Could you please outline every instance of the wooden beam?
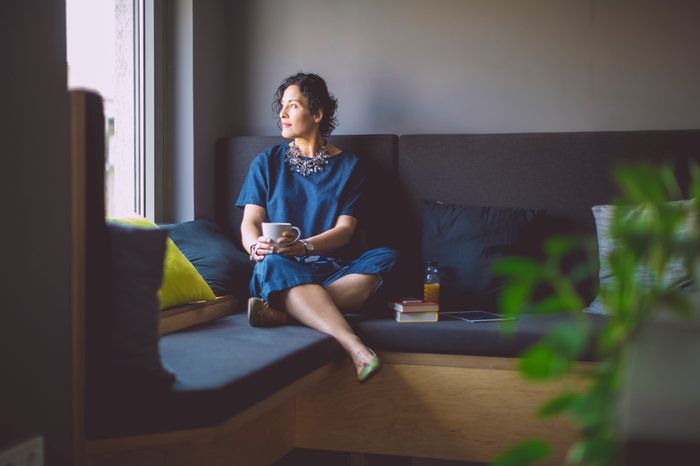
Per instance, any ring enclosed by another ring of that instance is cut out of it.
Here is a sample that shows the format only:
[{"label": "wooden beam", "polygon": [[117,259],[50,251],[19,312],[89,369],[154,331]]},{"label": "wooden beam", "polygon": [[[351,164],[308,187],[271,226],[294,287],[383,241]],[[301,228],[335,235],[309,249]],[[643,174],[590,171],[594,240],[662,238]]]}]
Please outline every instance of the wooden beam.
[{"label": "wooden beam", "polygon": [[86,139],[86,97],[84,92],[74,91],[69,93],[70,116],[70,178],[71,200],[71,282],[72,319],[73,413],[73,439],[74,463],[79,466],[84,462],[85,435],[84,424],[85,316],[86,290],[85,286],[86,266]]}]

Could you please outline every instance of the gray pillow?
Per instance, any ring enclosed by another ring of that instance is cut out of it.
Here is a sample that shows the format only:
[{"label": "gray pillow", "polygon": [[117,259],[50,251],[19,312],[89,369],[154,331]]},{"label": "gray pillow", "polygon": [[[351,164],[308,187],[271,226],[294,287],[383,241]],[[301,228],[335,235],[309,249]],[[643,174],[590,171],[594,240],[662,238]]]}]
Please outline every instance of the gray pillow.
[{"label": "gray pillow", "polygon": [[[630,219],[644,214],[644,207],[623,207],[611,205],[599,205],[591,207],[595,219],[596,225],[600,267],[599,272],[599,280],[601,289],[605,287],[614,279],[607,259],[615,248],[615,244],[610,235],[610,230],[615,212],[617,208],[625,209],[623,219]],[[680,282],[683,287],[691,282],[681,257],[672,257],[663,276],[663,283],[668,286],[669,284]],[[679,233],[683,237],[689,237],[693,228],[697,228],[698,221],[696,209],[692,208],[693,200],[671,201],[688,210],[690,214]],[[596,314],[610,314],[609,310],[605,306],[599,294],[585,311]],[[640,267],[635,272],[635,280],[643,286],[648,286],[653,279],[651,272],[645,268]]]}]

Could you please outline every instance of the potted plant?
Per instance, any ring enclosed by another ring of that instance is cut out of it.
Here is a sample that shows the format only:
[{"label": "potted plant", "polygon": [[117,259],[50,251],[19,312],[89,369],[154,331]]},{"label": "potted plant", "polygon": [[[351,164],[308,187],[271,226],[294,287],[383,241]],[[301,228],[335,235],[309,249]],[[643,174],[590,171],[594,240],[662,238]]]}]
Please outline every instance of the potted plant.
[{"label": "potted plant", "polygon": [[[692,315],[691,293],[682,286],[700,274],[698,258],[700,243],[698,232],[700,185],[700,170],[695,164],[691,166],[690,200],[686,201],[670,166],[630,165],[616,168],[614,176],[622,194],[611,206],[600,206],[609,217],[606,223],[597,218],[600,259],[593,238],[553,237],[544,242],[546,257],[543,261],[520,258],[503,258],[493,265],[494,273],[508,279],[500,297],[501,309],[506,316],[516,317],[525,313],[564,313],[570,315],[570,323],[554,327],[538,342],[521,355],[519,369],[524,377],[534,380],[550,380],[571,376],[584,378],[583,389],[562,392],[539,408],[538,415],[545,416],[568,414],[578,430],[579,438],[568,452],[567,463],[600,466],[613,464],[620,459],[619,402],[624,379],[628,348],[639,333],[661,309],[685,316]],[[609,315],[601,332],[594,334],[589,318],[582,310],[588,305],[576,287],[591,276],[591,272],[600,269],[602,274],[596,305],[603,305]],[[497,466],[526,466],[547,457],[549,449],[545,441],[534,439],[516,445],[495,461]],[[594,370],[573,374],[574,363],[591,347],[598,361]],[[588,259],[573,268],[567,265],[572,254],[583,251]],[[543,298],[536,297],[544,286],[548,291]]]}]

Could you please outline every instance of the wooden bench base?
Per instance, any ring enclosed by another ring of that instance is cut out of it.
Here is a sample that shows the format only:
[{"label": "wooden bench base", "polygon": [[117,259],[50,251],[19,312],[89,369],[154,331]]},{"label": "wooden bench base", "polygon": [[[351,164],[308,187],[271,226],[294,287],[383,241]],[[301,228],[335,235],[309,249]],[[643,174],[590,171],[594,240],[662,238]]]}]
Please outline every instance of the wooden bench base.
[{"label": "wooden bench base", "polygon": [[[555,449],[550,464],[560,464],[575,435],[571,426],[563,419],[540,420],[534,414],[538,406],[564,387],[582,383],[573,379],[560,383],[536,383],[524,381],[515,369],[515,360],[510,358],[396,353],[382,353],[380,357],[386,366],[373,380],[364,385],[355,383],[351,364],[346,361],[326,365],[238,415],[215,427],[124,438],[91,441],[87,442],[87,464],[92,466],[139,465],[179,466],[184,465],[269,465],[294,448],[304,448],[467,461],[489,462],[517,441],[537,437],[548,439]],[[586,370],[592,364],[580,363],[580,370]]]}]

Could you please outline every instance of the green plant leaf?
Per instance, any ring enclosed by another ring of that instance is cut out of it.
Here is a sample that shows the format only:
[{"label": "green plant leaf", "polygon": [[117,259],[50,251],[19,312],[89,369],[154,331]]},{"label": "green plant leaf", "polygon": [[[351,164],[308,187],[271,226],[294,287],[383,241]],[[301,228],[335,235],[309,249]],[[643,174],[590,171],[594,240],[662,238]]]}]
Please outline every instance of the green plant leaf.
[{"label": "green plant leaf", "polygon": [[564,325],[558,325],[552,328],[547,334],[544,339],[548,343],[557,350],[560,355],[570,360],[574,360],[580,356],[586,348],[590,332],[590,326],[579,324],[566,324]]},{"label": "green plant leaf", "polygon": [[610,369],[596,372],[595,377],[591,382],[587,390],[579,394],[578,398],[572,402],[569,411],[579,428],[588,435],[589,433],[599,431],[603,427],[611,428],[610,424],[615,414],[615,395],[617,388],[616,382],[618,375],[618,365],[610,365]]},{"label": "green plant leaf", "polygon": [[548,256],[556,258],[560,258],[572,252],[582,248],[582,243],[581,239],[573,236],[554,236],[547,239],[544,243],[544,249]]},{"label": "green plant leaf", "polygon": [[607,437],[595,437],[593,438],[584,438],[572,446],[567,456],[567,462],[575,464],[584,464],[592,466],[606,466],[613,465],[615,457],[617,453],[617,444],[613,438]]},{"label": "green plant leaf", "polygon": [[508,317],[514,317],[520,314],[528,307],[533,287],[531,283],[527,281],[519,281],[517,282],[512,282],[505,287],[499,296],[500,308],[503,314]]},{"label": "green plant leaf", "polygon": [[622,343],[626,341],[628,330],[624,323],[618,322],[612,322],[604,327],[600,334],[598,341],[598,346],[603,353],[608,353],[620,347]]},{"label": "green plant leaf", "polygon": [[621,165],[614,170],[614,176],[623,193],[624,198],[629,201],[629,204],[656,203],[663,202],[667,198],[665,186],[663,181],[659,174],[664,168],[647,164],[640,164],[635,166],[625,165]]},{"label": "green plant leaf", "polygon": [[572,392],[563,392],[548,401],[538,408],[537,414],[542,417],[547,417],[555,415],[567,410],[574,404],[579,397],[579,394]]},{"label": "green plant leaf", "polygon": [[527,466],[532,465],[535,461],[539,461],[547,458],[550,454],[551,448],[545,441],[539,440],[528,440],[519,443],[515,446],[498,457],[492,466]]},{"label": "green plant leaf", "polygon": [[541,341],[525,351],[519,363],[519,368],[521,372],[525,377],[537,380],[544,380],[554,378],[567,372],[570,364],[569,359],[564,356],[554,347],[545,341]]},{"label": "green plant leaf", "polygon": [[533,312],[540,314],[546,314],[561,313],[571,311],[580,311],[583,306],[578,296],[574,293],[561,293],[551,296],[549,296],[533,304],[532,308]]},{"label": "green plant leaf", "polygon": [[691,180],[692,180],[690,193],[692,198],[697,199],[695,200],[700,200],[700,168],[696,162],[692,162],[690,165]]},{"label": "green plant leaf", "polygon": [[[667,165],[663,165],[659,171],[659,178],[661,182],[665,189],[666,198],[673,199],[671,200],[682,198],[682,192],[674,174],[672,167]],[[666,199],[661,199],[662,202]]]},{"label": "green plant leaf", "polygon": [[537,314],[550,314],[564,312],[566,308],[565,304],[561,297],[557,295],[553,295],[542,299],[532,305],[532,311]]}]

